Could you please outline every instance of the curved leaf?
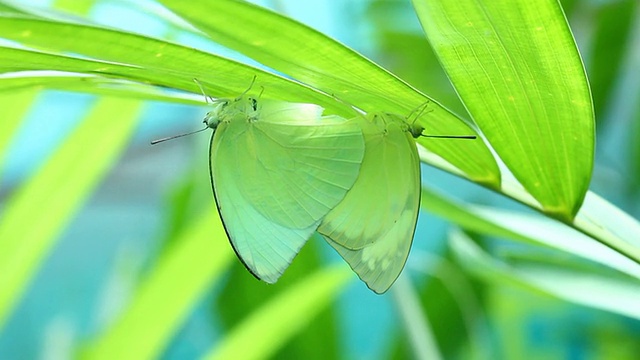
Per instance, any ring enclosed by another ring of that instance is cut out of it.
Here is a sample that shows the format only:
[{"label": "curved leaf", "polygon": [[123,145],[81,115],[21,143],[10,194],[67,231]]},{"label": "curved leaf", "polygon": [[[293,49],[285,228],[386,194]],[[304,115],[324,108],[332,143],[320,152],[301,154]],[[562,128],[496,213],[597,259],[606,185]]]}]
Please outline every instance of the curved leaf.
[{"label": "curved leaf", "polygon": [[[74,214],[82,205],[120,153],[124,150],[127,140],[132,133],[141,107],[139,101],[108,98],[98,101],[87,117],[38,171],[7,203],[0,219],[0,282],[4,291],[0,291],[0,328],[25,290],[43,258],[53,246],[61,233]],[[119,121],[112,121],[115,117]]]},{"label": "curved leaf", "polygon": [[413,3],[428,39],[469,112],[493,147],[515,176],[540,204],[547,214],[568,221],[574,217],[582,203],[590,182],[594,153],[594,115],[589,88],[580,57],[559,3],[555,0],[515,1],[502,0],[490,1],[465,0],[459,1],[437,1],[414,0]]},{"label": "curved leaf", "polygon": [[640,284],[631,280],[613,279],[602,275],[573,270],[569,267],[561,268],[544,263],[536,265],[507,264],[493,257],[484,251],[467,236],[459,231],[454,231],[449,237],[451,248],[461,264],[473,274],[500,285],[511,284],[566,300],[575,303],[619,314],[640,320],[640,309],[637,305],[640,300]]},{"label": "curved leaf", "polygon": [[[599,263],[640,280],[640,249],[631,236],[640,233],[640,224],[625,215],[618,209],[600,200],[599,207],[609,215],[600,214],[604,224],[616,224],[613,228],[603,226],[598,222],[587,222],[590,218],[580,214],[577,219],[586,222],[574,230],[564,224],[550,219],[517,212],[458,203],[424,187],[421,199],[423,207],[435,214],[451,221],[470,231],[552,248]],[[597,201],[597,197],[590,195],[586,204]],[[592,236],[591,238],[575,230],[580,230]],[[593,208],[592,204],[584,207]]]},{"label": "curved leaf", "polygon": [[[53,70],[86,73],[135,81],[201,94],[200,89],[192,79],[197,78],[204,87],[208,95],[215,97],[234,97],[246,90],[254,76],[258,76],[255,84],[265,88],[263,96],[294,102],[305,102],[318,104],[345,115],[351,115],[352,111],[346,111],[347,106],[330,97],[303,85],[254,67],[188,47],[161,40],[117,30],[88,25],[14,16],[4,16],[0,14],[0,37],[9,39],[40,49],[46,49],[48,53],[6,48],[2,48],[3,56],[0,60],[0,72],[35,70]],[[91,59],[72,58],[69,53],[80,54]]]},{"label": "curved leaf", "polygon": [[346,268],[341,266],[319,271],[307,277],[275,297],[255,312],[228,334],[219,345],[213,348],[205,358],[209,360],[218,359],[267,359],[293,335],[310,321],[326,306],[334,300],[351,278],[351,273]]},{"label": "curved leaf", "polygon": [[40,91],[29,89],[21,89],[18,91],[15,90],[9,93],[5,92],[0,93],[0,108],[3,109],[3,118],[0,130],[0,184],[1,182],[5,158],[9,149],[10,141],[19,127],[20,123],[30,108]]},{"label": "curved leaf", "polygon": [[[429,101],[429,112],[418,120],[431,134],[448,135],[467,135],[475,133],[474,129],[462,120],[406,83],[354,51],[321,33],[291,19],[245,1],[230,0],[196,1],[162,0],[160,2],[211,37],[214,41],[240,52],[270,67],[367,111],[381,111],[407,116],[419,106]],[[422,138],[418,142],[464,172],[468,178],[494,188],[498,187],[500,174],[492,154],[481,140],[472,141],[438,140]]]},{"label": "curved leaf", "polygon": [[102,335],[87,346],[82,355],[89,359],[151,359],[160,356],[171,338],[202,295],[220,276],[234,257],[230,247],[226,240],[226,235],[216,212],[210,212],[186,229],[173,243],[174,248],[165,252],[152,273],[139,287],[131,303],[115,324]]},{"label": "curved leaf", "polygon": [[[182,93],[163,91],[159,88],[129,81],[83,74],[67,73],[60,73],[52,74],[47,71],[33,71],[26,73],[15,73],[10,77],[0,77],[0,96],[5,96],[9,93],[19,92],[28,89],[53,89],[119,97],[133,98],[141,100],[154,100],[193,105],[202,105],[202,96],[188,96]],[[12,119],[11,115],[6,118]]]}]

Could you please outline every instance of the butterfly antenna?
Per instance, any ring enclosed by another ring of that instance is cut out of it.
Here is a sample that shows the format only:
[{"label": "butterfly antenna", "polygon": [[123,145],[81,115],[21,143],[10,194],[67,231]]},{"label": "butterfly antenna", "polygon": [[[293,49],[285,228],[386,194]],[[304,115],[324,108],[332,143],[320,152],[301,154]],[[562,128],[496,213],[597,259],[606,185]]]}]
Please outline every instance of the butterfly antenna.
[{"label": "butterfly antenna", "polygon": [[153,145],[170,140],[190,135],[198,133],[204,131],[208,129],[208,127],[205,127],[205,128],[197,130],[192,132],[176,135],[163,138],[154,140],[150,142],[152,146]]},{"label": "butterfly antenna", "polygon": [[365,113],[364,111],[350,103],[340,98],[333,93],[329,93],[328,95],[338,102],[346,106],[353,111],[356,115],[364,117]]},{"label": "butterfly antenna", "polygon": [[200,82],[197,78],[194,78],[193,80],[198,86],[208,105],[210,102],[214,102],[214,99],[206,94],[204,88]]},{"label": "butterfly antenna", "polygon": [[413,114],[417,112],[417,114],[414,119],[411,123],[411,132],[414,138],[421,137],[431,138],[454,139],[477,139],[476,135],[436,135],[422,134],[424,127],[420,126],[416,128],[415,124],[420,117],[424,115],[425,112],[430,112],[434,109],[426,110],[430,107],[428,106],[430,102],[428,99],[427,101],[415,108],[407,117],[407,119],[412,118]]},{"label": "butterfly antenna", "polygon": [[[424,127],[420,125],[415,126],[417,121],[427,109],[430,101],[428,100],[421,104],[410,112],[408,116],[405,118],[408,123],[410,118],[417,112],[417,114],[414,119],[414,120],[410,122],[409,129],[412,136],[416,138],[423,136]],[[434,110],[429,110],[430,112]]]},{"label": "butterfly antenna", "polygon": [[422,134],[419,136],[423,137],[432,138],[436,138],[455,139],[476,139],[478,138],[474,135],[429,135]]},{"label": "butterfly antenna", "polygon": [[256,80],[257,76],[255,75],[254,75],[250,84],[248,88],[236,98],[239,99],[241,98],[249,92],[253,86]]},{"label": "butterfly antenna", "polygon": [[[410,119],[413,115],[417,113],[413,122],[414,122],[424,114],[425,112],[429,107],[430,100],[428,100],[423,103],[419,105],[411,111],[407,117],[407,119]],[[431,112],[434,110],[432,109],[427,112]]]}]

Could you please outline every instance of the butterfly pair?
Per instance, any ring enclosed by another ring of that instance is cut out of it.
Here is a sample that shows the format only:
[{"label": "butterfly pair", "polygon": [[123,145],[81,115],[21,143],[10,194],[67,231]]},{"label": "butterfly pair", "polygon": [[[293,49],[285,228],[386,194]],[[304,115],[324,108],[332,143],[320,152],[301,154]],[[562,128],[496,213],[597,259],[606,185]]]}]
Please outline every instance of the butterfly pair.
[{"label": "butterfly pair", "polygon": [[214,100],[212,109],[205,117],[205,124],[214,130],[210,146],[210,175],[216,203],[227,234],[237,255],[251,273],[265,282],[275,283],[308,239],[317,231],[346,261],[372,291],[383,294],[393,283],[403,269],[410,249],[418,215],[420,196],[420,174],[418,153],[412,136],[419,136],[422,129],[415,129],[398,116],[387,114],[376,114],[347,120],[338,116],[322,116],[323,108],[317,105],[257,99],[244,95],[232,100]]}]

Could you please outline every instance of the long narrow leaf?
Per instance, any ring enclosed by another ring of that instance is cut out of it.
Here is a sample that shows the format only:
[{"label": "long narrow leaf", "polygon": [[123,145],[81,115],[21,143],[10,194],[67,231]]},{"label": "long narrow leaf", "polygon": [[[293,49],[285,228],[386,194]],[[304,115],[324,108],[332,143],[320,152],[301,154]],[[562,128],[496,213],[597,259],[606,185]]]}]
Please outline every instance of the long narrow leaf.
[{"label": "long narrow leaf", "polygon": [[[100,77],[94,75],[66,73],[47,74],[47,71],[34,72],[13,73],[12,76],[0,77],[0,96],[31,89],[52,89],[100,95],[107,95],[145,100],[152,100],[169,102],[192,105],[202,105],[203,100],[202,95],[195,95],[189,96],[183,93],[163,91],[153,86],[117,79]],[[8,121],[13,121],[12,116],[7,116]],[[17,107],[18,102],[12,104]],[[4,132],[1,136],[5,136]]]},{"label": "long narrow leaf", "polygon": [[427,36],[448,75],[471,115],[496,151],[516,177],[541,205],[545,212],[566,221],[572,220],[582,203],[590,182],[594,153],[594,116],[588,83],[578,51],[558,0],[511,1],[507,0],[484,1],[470,0],[451,1],[443,0],[413,0],[414,6]]},{"label": "long narrow leaf", "polygon": [[[186,2],[177,0],[162,0],[160,2],[211,37],[214,41],[245,54],[255,60],[367,111],[382,111],[407,115],[429,100],[429,113],[417,120],[432,134],[449,135],[472,135],[475,131],[462,120],[406,83],[354,51],[321,33],[291,19],[245,1],[231,0],[206,1],[202,0]],[[420,143],[458,168],[469,178],[495,188],[499,185],[500,174],[493,156],[482,141],[434,141],[430,139],[418,139]]]},{"label": "long narrow leaf", "polygon": [[0,94],[0,109],[3,109],[3,118],[0,124],[0,181],[2,176],[5,159],[10,145],[10,141],[14,135],[19,126],[39,92],[35,90],[22,89],[22,91],[4,92]]},{"label": "long narrow leaf", "polygon": [[83,354],[88,359],[145,359],[156,358],[161,355],[163,350],[198,300],[220,276],[233,258],[233,253],[226,239],[226,234],[217,215],[213,211],[204,216],[178,236],[171,251],[167,251],[147,279],[141,284],[130,305],[112,327],[88,346]]},{"label": "long narrow leaf", "polygon": [[333,301],[351,278],[350,273],[345,267],[333,267],[313,274],[283,292],[254,313],[223,339],[205,358],[209,360],[218,359],[267,359],[293,335],[316,316],[323,308]]},{"label": "long narrow leaf", "polygon": [[[312,89],[266,71],[215,55],[166,41],[121,31],[88,25],[14,16],[4,16],[0,15],[0,36],[30,46],[45,49],[50,53],[36,57],[37,52],[20,51],[13,49],[2,49],[3,56],[0,60],[0,71],[47,70],[72,71],[139,81],[200,94],[200,89],[192,79],[197,78],[211,97],[234,97],[246,90],[255,75],[256,85],[264,88],[262,96],[300,102],[316,103],[338,112],[346,113],[346,105]],[[70,53],[81,54],[94,60],[81,61],[67,56],[57,59],[53,57]]]},{"label": "long narrow leaf", "polygon": [[637,282],[625,281],[592,274],[564,269],[559,269],[545,264],[521,266],[507,264],[493,258],[472,241],[469,237],[458,231],[453,233],[450,237],[451,247],[463,266],[477,276],[503,285],[508,283],[550,295],[579,304],[631,317],[640,320],[640,309],[637,305],[640,300],[640,286]]},{"label": "long narrow leaf", "polygon": [[[554,220],[510,211],[499,210],[494,208],[473,206],[457,203],[427,188],[423,188],[422,201],[422,206],[434,213],[458,224],[462,227],[472,231],[527,243],[540,245],[558,250],[590,260],[604,265],[633,277],[640,279],[640,255],[638,258],[638,247],[634,247],[623,240],[615,238],[617,242],[629,244],[624,248],[609,248],[611,244],[600,243],[584,234]],[[621,228],[630,230],[639,226],[633,223],[629,218],[623,217],[615,221]],[[612,211],[615,207],[609,207],[607,211]],[[622,218],[628,222],[622,223]]]},{"label": "long narrow leaf", "polygon": [[577,229],[594,238],[606,245],[632,258],[638,263],[640,263],[640,222],[593,192],[588,192],[583,206],[575,219],[574,224]]},{"label": "long narrow leaf", "polygon": [[41,168],[8,202],[0,222],[0,283],[2,287],[0,294],[0,328],[5,323],[10,313],[26,289],[42,260],[53,246],[66,226],[123,150],[134,128],[141,107],[138,101],[109,98],[105,98],[97,103],[79,126]]}]

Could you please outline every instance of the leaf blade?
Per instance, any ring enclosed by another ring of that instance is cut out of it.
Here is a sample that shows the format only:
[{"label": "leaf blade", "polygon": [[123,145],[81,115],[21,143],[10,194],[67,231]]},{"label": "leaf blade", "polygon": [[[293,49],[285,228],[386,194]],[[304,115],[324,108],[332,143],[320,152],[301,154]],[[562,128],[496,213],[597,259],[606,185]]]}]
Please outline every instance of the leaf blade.
[{"label": "leaf blade", "polygon": [[[170,251],[166,251],[154,269],[139,287],[130,304],[116,322],[99,337],[91,342],[83,352],[83,356],[88,359],[132,359],[155,358],[161,355],[163,350],[194,304],[209,287],[211,283],[217,281],[234,257],[226,239],[226,235],[219,219],[215,212],[211,211],[186,228],[173,243],[175,247]],[[216,241],[211,241],[211,234],[217,237]]]},{"label": "leaf blade", "polygon": [[330,301],[334,300],[350,279],[350,272],[343,267],[332,267],[312,274],[275,297],[248,317],[225,337],[222,342],[213,348],[204,358],[208,360],[240,358],[247,359],[259,359],[268,358],[294,334],[298,331],[320,311],[323,307],[328,305]]},{"label": "leaf blade", "polygon": [[558,1],[543,0],[522,2],[497,1],[481,2],[473,0],[455,1],[432,1],[414,0],[413,4],[428,38],[466,107],[493,147],[516,177],[541,205],[546,213],[565,220],[571,220],[580,208],[587,190],[593,165],[594,147],[594,116],[589,87],[579,55]]},{"label": "leaf blade", "polygon": [[[469,135],[475,133],[475,129],[464,120],[443,107],[437,102],[420,93],[408,84],[351,49],[321,33],[289,18],[247,2],[232,0],[182,2],[174,0],[162,0],[162,4],[201,30],[218,43],[238,51],[270,67],[367,111],[382,111],[407,116],[419,106],[429,101],[429,114],[417,120],[432,134],[457,135]],[[494,188],[498,187],[500,180],[500,172],[488,148],[481,140],[456,142],[431,140],[424,138],[417,141],[463,171],[468,178]],[[290,60],[293,55],[296,61]]]},{"label": "leaf blade", "polygon": [[[141,107],[138,101],[107,98],[97,102],[87,117],[58,150],[9,202],[0,222],[0,280],[5,290],[0,293],[0,327],[6,321],[11,311],[28,285],[31,278],[38,268],[40,261],[52,247],[65,226],[106,173],[112,163],[124,149],[126,142],[133,131]],[[109,121],[114,118],[114,111],[118,111],[117,122]]]}]

